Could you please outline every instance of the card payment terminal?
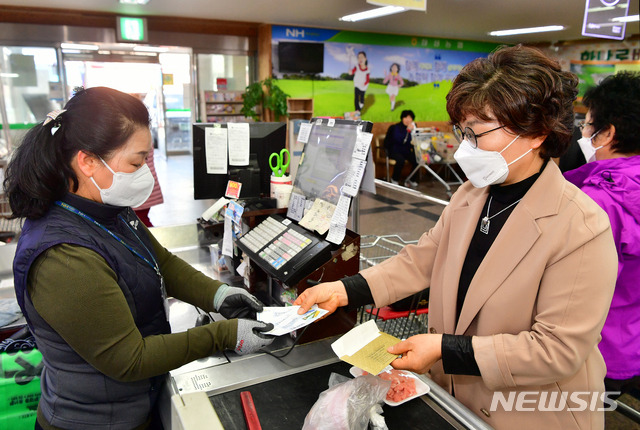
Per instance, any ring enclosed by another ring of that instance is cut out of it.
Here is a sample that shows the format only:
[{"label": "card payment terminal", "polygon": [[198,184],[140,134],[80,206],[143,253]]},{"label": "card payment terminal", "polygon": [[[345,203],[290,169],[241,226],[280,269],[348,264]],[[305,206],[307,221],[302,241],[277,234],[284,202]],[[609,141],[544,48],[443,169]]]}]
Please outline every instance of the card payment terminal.
[{"label": "card payment terminal", "polygon": [[249,256],[251,260],[267,273],[280,280],[286,285],[293,286],[331,257],[331,244],[294,223],[290,220],[277,215],[271,215],[250,231],[238,239],[236,243],[241,250]]}]

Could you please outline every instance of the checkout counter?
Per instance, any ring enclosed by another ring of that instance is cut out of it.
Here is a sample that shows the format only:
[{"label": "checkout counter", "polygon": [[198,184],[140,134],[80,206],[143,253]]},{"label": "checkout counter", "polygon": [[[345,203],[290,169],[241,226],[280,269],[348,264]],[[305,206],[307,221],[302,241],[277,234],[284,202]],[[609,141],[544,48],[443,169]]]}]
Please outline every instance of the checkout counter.
[{"label": "checkout counter", "polygon": [[[240,393],[247,390],[251,393],[262,429],[300,429],[307,414],[323,391],[327,389],[331,372],[349,376],[350,365],[339,360],[329,345],[340,335],[332,335],[323,338],[305,340],[294,346],[294,340],[288,336],[280,336],[268,349],[275,355],[288,354],[280,359],[262,352],[243,356],[227,351],[188,364],[171,372],[164,385],[161,401],[162,420],[166,430],[180,430],[201,429],[204,421],[209,428],[239,429],[246,428]],[[488,425],[427,377],[419,376],[431,389],[426,395],[395,407],[385,405],[383,414],[389,429],[413,428],[428,429],[490,429]],[[241,281],[227,272],[219,274],[213,270],[209,245],[219,238],[195,224],[182,226],[151,228],[152,232],[165,247],[207,275],[233,284]],[[194,325],[201,311],[187,304],[174,300],[171,304],[171,323],[173,331],[186,330]],[[215,313],[209,315],[214,321],[222,317]]]},{"label": "checkout counter", "polygon": [[[360,236],[344,227],[337,236],[330,229],[326,240],[313,235],[310,223],[304,229],[292,221],[294,212],[302,217],[308,198],[313,202],[310,217],[323,224],[340,207],[336,223],[346,222],[351,196],[357,196],[367,160],[368,144],[360,131],[370,131],[372,123],[362,122],[317,119],[309,130],[304,161],[300,163],[293,187],[299,193],[297,203],[290,206],[291,218],[283,218],[285,209],[259,210],[243,207],[239,223],[250,227],[234,244],[242,250],[250,270],[243,276],[235,276],[234,266],[241,263],[235,260],[227,272],[216,272],[213,262],[219,257],[215,246],[223,239],[224,223],[212,224],[198,223],[189,225],[151,228],[152,233],[163,246],[204,274],[233,286],[248,286],[251,293],[268,306],[281,306],[311,285],[340,279],[358,273],[360,264]],[[300,429],[308,412],[326,389],[332,372],[348,377],[350,365],[339,360],[331,348],[330,344],[356,324],[356,313],[340,309],[331,315],[308,326],[295,337],[288,335],[280,336],[263,352],[240,356],[231,351],[224,351],[188,364],[170,372],[163,387],[159,408],[165,430],[186,430],[206,428],[243,429],[245,421],[240,393],[248,390],[251,394],[259,421],[264,429]],[[489,429],[484,422],[428,378],[420,376],[431,389],[426,395],[395,407],[385,405],[383,415],[390,429],[418,428],[423,429]],[[208,313],[173,298],[170,302],[170,320],[172,332],[184,331],[205,320],[217,321],[224,317],[214,313]],[[334,205],[333,213],[328,214],[329,205],[321,203],[314,214],[318,197]],[[13,256],[9,251],[5,261],[10,268]]]},{"label": "checkout counter", "polygon": [[[262,352],[243,356],[227,351],[193,362],[171,372],[164,385],[160,400],[162,422],[166,430],[200,430],[206,422],[207,428],[246,429],[240,394],[243,390],[251,393],[262,429],[300,429],[307,414],[323,391],[327,389],[331,372],[349,376],[350,364],[340,361],[329,345],[340,335],[331,335],[324,338],[310,340],[294,346],[294,340],[288,336],[280,336],[268,349],[274,354],[279,356],[292,349],[284,358],[278,358]],[[427,377],[420,375],[421,379],[431,388],[426,395],[395,407],[385,405],[383,414],[389,429],[419,428],[424,429],[490,429],[488,425]],[[213,270],[209,246],[218,241],[219,237],[196,224],[177,226],[151,228],[153,234],[166,248],[207,275],[233,284],[243,280],[226,272],[219,274]],[[188,304],[171,299],[171,323],[173,331],[185,330],[194,326],[201,311]],[[0,247],[0,279],[11,279],[11,266],[15,249],[15,243]],[[11,298],[15,295],[10,281],[5,288],[0,288],[0,298]],[[25,323],[23,318],[1,329],[14,332]],[[210,314],[214,321],[222,316]]]}]

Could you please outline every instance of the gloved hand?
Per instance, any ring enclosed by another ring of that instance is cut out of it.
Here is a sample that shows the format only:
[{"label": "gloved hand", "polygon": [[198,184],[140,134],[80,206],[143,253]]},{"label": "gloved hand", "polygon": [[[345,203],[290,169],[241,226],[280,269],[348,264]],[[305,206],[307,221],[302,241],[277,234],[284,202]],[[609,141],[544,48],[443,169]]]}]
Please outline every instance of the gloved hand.
[{"label": "gloved hand", "polygon": [[241,355],[252,353],[272,343],[275,337],[270,335],[263,335],[262,332],[273,330],[273,324],[267,324],[263,322],[245,319],[238,319],[237,340],[235,348],[235,352]]},{"label": "gloved hand", "polygon": [[263,305],[252,295],[242,288],[233,287],[223,284],[218,289],[214,297],[214,308],[223,316],[228,319],[239,318],[248,318],[255,319],[257,312],[263,311]]}]

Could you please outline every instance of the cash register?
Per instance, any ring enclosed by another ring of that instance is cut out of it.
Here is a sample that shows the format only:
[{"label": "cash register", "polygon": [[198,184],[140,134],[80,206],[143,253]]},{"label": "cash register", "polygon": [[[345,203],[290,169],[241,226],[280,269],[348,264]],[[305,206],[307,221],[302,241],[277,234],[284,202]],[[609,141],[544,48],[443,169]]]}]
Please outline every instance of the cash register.
[{"label": "cash register", "polygon": [[[329,242],[326,235],[305,228],[303,214],[319,199],[332,205],[338,205],[353,165],[352,158],[358,137],[362,132],[370,132],[373,123],[367,121],[331,120],[324,118],[313,118],[308,126],[307,135],[298,139],[304,139],[304,148],[293,184],[292,198],[286,215],[272,214],[236,240],[237,247],[250,258],[252,266],[257,268],[269,278],[269,284],[280,288],[269,288],[273,304],[283,304],[277,295],[280,290],[295,288],[299,294],[313,282],[306,282],[314,272],[319,272],[319,276],[312,276],[314,281],[330,281],[354,274],[360,269],[357,257],[348,261],[349,266],[343,265],[347,259],[333,259],[333,254],[345,246],[345,242],[357,234],[349,232],[344,241],[336,243]],[[338,267],[330,267],[335,260]]]},{"label": "cash register", "polygon": [[279,279],[286,285],[294,285],[306,275],[309,270],[318,266],[329,258],[331,254],[331,244],[294,223],[290,220],[277,215],[272,215],[239,239],[238,246],[255,262],[271,275]]}]

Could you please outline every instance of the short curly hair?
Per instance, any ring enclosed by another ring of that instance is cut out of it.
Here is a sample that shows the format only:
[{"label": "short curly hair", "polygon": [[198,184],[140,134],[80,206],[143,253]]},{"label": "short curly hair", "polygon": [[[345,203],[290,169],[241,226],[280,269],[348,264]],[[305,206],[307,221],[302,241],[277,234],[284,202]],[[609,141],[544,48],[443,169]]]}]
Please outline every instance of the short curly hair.
[{"label": "short curly hair", "polygon": [[614,141],[610,147],[614,152],[624,154],[635,154],[640,153],[640,140],[638,136],[638,130],[640,123],[640,72],[622,72],[604,78],[600,84],[587,90],[583,98],[583,104],[589,109],[591,116],[590,120],[594,130],[608,129],[612,124],[615,128]]},{"label": "short curly hair", "polygon": [[540,156],[544,159],[561,156],[569,146],[574,127],[573,103],[577,95],[578,78],[573,73],[562,71],[560,65],[535,48],[519,45],[510,47],[500,47],[486,58],[479,58],[466,65],[453,81],[452,89],[447,96],[447,109],[452,124],[458,124],[471,115],[485,121],[495,120],[513,132],[526,137],[547,136],[540,148]]}]

